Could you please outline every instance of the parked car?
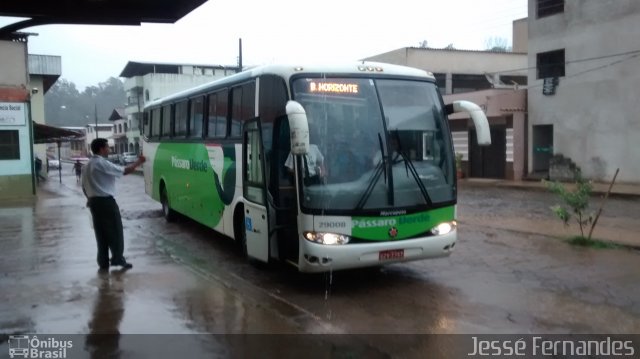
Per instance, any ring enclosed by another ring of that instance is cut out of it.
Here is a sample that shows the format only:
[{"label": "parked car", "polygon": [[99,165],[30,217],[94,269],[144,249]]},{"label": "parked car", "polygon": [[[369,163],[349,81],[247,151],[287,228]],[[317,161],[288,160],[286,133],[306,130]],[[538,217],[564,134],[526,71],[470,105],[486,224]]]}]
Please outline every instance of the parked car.
[{"label": "parked car", "polygon": [[108,160],[113,163],[119,164],[120,162],[120,156],[117,154],[109,154],[108,156]]},{"label": "parked car", "polygon": [[136,153],[132,152],[126,152],[121,155],[121,164],[126,166],[138,160],[138,156]]},{"label": "parked car", "polygon": [[60,163],[59,159],[55,158],[50,158],[49,160],[48,158],[49,169],[59,169],[60,167]]}]

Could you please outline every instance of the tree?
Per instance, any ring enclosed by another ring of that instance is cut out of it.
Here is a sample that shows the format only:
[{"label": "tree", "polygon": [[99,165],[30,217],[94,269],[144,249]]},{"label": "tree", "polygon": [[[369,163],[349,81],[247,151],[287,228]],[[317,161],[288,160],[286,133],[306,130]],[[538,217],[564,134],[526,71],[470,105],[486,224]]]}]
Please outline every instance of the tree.
[{"label": "tree", "polygon": [[[556,215],[567,227],[573,214],[580,230],[580,236],[572,239],[572,243],[587,245],[593,243],[592,236],[593,232],[617,177],[620,169],[617,169],[609,186],[608,190],[602,200],[600,207],[596,213],[589,213],[589,203],[593,187],[591,181],[583,178],[580,169],[577,169],[575,173],[575,186],[573,190],[569,190],[562,184],[558,182],[547,182],[547,186],[550,191],[558,195],[560,199],[564,202],[564,205],[556,205],[550,208]],[[584,234],[588,228],[588,235]]]},{"label": "tree", "polygon": [[79,92],[74,83],[64,79],[58,80],[45,95],[45,120],[47,124],[58,126],[84,126],[91,123],[95,123],[95,109],[97,106],[98,112],[98,122],[105,123],[115,108],[120,108],[124,107],[126,96],[123,83],[115,77],[111,77],[104,82],[99,83],[98,85],[86,87],[83,92]]},{"label": "tree", "polygon": [[427,40],[423,40],[419,42],[419,48],[428,48],[428,44]]},{"label": "tree", "polygon": [[489,51],[500,52],[510,52],[513,50],[512,49],[509,45],[508,47],[508,43],[507,39],[500,37],[489,37],[485,42],[485,49]]}]

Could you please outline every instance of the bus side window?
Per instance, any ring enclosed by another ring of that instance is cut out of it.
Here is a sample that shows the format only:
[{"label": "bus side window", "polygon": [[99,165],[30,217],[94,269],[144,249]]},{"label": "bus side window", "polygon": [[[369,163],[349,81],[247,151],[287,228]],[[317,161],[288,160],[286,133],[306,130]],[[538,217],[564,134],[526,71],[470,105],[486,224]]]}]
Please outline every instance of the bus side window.
[{"label": "bus side window", "polygon": [[237,137],[241,136],[241,130],[242,108],[242,87],[234,87],[231,92],[231,119],[230,126],[231,130],[230,135],[232,137]]},{"label": "bus side window", "polygon": [[151,137],[156,138],[160,135],[160,133],[161,127],[160,129],[161,124],[160,119],[161,121],[161,110],[160,108],[156,108],[152,110],[151,132]]},{"label": "bus side window", "polygon": [[227,137],[227,128],[228,106],[228,91],[226,89],[217,93],[216,118],[216,137]]},{"label": "bus side window", "polygon": [[174,124],[174,135],[177,137],[183,137],[187,135],[188,108],[188,102],[189,101],[185,100],[180,102],[175,105]]},{"label": "bus side window", "polygon": [[255,104],[255,82],[250,82],[233,88],[231,94],[232,109],[231,118],[231,130],[230,137],[237,137],[241,136],[242,126],[243,122],[256,117]]},{"label": "bus side window", "polygon": [[191,104],[190,115],[190,122],[189,120],[190,128],[189,133],[191,138],[202,138],[203,132],[203,122],[204,118],[203,114],[204,110],[204,98],[205,97],[201,96],[196,98],[191,99],[190,104]]},{"label": "bus side window", "polygon": [[172,115],[173,113],[172,108],[173,106],[169,104],[170,105],[165,105],[162,110],[162,131],[160,135],[163,138],[167,138],[167,139],[171,137],[172,123]]},{"label": "bus side window", "polygon": [[143,113],[143,133],[148,139],[150,136],[150,119],[149,112],[148,110]]}]

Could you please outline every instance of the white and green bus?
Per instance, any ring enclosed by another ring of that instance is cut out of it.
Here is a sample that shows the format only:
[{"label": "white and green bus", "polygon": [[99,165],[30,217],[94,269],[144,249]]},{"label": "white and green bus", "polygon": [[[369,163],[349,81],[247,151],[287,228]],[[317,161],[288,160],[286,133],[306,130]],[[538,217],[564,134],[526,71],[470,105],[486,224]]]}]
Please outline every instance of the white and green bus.
[{"label": "white and green bus", "polygon": [[266,262],[283,261],[293,264],[301,272],[320,272],[447,256],[451,253],[456,242],[456,207],[457,187],[454,155],[447,114],[466,111],[474,121],[479,145],[491,143],[487,118],[477,105],[464,101],[445,106],[432,74],[418,69],[385,64],[363,62],[349,65],[316,67],[272,65],[258,67],[154,101],[145,106],[143,152],[147,159],[144,168],[146,193],[161,203],[166,220],[171,220],[179,213],[234,239],[251,260]]}]

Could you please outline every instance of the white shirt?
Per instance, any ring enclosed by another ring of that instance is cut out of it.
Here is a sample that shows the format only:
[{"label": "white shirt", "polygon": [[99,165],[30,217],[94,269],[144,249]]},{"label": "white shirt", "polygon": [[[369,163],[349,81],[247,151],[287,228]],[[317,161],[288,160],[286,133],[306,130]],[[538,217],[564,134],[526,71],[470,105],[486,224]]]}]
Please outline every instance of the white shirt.
[{"label": "white shirt", "polygon": [[[305,156],[307,160],[309,173],[310,176],[316,176],[316,168],[320,166],[320,164],[324,162],[324,158],[317,146],[318,145],[310,144],[309,151]],[[293,170],[293,157],[290,152],[286,160],[285,165],[288,169]],[[303,158],[303,167],[305,162]]]},{"label": "white shirt", "polygon": [[124,176],[124,168],[114,164],[103,157],[98,155],[93,155],[83,170],[82,177],[82,186],[88,197],[102,197],[115,196],[115,179]]},{"label": "white shirt", "polygon": [[[382,158],[381,152],[378,150],[374,156],[372,163],[375,167],[376,166],[381,162]],[[401,155],[398,152],[394,151],[393,152],[391,155],[391,159],[392,163],[398,161],[402,159]]]}]

